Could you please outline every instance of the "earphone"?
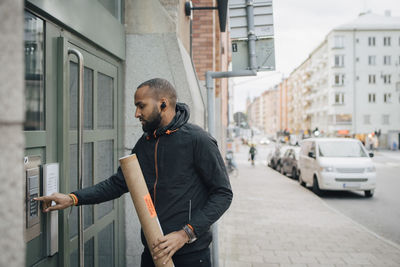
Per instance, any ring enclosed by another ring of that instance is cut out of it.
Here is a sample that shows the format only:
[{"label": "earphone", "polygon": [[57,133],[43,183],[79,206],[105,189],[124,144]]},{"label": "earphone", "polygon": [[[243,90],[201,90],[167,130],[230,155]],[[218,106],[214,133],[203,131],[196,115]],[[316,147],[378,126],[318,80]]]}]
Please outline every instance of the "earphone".
[{"label": "earphone", "polygon": [[162,102],[161,107],[160,105],[161,109],[167,108],[166,107],[166,103],[164,102]]}]

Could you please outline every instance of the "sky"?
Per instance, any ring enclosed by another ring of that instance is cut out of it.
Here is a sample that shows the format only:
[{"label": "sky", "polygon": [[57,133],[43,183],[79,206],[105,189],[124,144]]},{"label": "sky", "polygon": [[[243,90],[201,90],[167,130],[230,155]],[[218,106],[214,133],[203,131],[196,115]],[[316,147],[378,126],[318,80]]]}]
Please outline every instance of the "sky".
[{"label": "sky", "polygon": [[247,97],[253,98],[260,95],[264,91],[280,82],[283,77],[288,77],[290,73],[304,61],[309,55],[325,38],[328,33],[335,27],[355,20],[361,12],[369,10],[373,13],[383,15],[386,10],[391,10],[391,16],[400,17],[400,0],[293,0],[273,0],[275,51],[276,71],[264,72],[259,72],[257,77],[249,77],[235,78],[231,79],[234,87],[234,112],[241,111],[245,111],[245,106]]}]

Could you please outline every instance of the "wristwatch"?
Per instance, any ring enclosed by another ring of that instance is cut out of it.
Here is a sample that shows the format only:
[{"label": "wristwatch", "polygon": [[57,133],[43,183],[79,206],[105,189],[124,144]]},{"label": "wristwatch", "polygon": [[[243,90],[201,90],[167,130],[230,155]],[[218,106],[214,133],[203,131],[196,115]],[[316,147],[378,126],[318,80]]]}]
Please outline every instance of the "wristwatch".
[{"label": "wristwatch", "polygon": [[197,240],[197,238],[195,234],[192,226],[188,224],[186,224],[183,228],[183,229],[189,238],[188,242],[186,243],[188,244],[192,243]]}]

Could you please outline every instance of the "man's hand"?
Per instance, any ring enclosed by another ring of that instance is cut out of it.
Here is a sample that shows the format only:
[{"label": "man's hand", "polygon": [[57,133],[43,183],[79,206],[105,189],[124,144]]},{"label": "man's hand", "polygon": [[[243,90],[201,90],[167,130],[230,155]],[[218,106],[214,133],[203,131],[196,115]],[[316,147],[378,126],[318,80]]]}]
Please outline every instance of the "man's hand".
[{"label": "man's hand", "polygon": [[[53,194],[49,196],[45,196],[34,198],[34,200],[38,201],[42,201],[43,212],[48,212],[54,210],[61,210],[69,207],[73,205],[74,203],[70,196],[69,196],[65,194],[57,193],[53,193]],[[57,204],[53,206],[51,206],[51,204],[53,200]]]},{"label": "man's hand", "polygon": [[170,261],[175,252],[179,250],[183,245],[189,241],[189,237],[188,236],[183,229],[179,231],[176,231],[169,234],[163,237],[158,238],[157,240],[153,245],[153,255],[154,259],[163,258],[166,254],[167,256],[163,264],[165,264]]}]

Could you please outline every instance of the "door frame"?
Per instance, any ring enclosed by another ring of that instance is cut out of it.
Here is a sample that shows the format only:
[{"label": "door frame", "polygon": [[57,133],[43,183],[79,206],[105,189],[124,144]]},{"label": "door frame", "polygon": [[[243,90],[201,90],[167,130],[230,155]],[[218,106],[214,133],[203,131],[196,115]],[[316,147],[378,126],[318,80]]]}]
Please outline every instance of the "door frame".
[{"label": "door frame", "polygon": [[[85,53],[91,55],[116,67],[117,71],[115,85],[115,94],[117,106],[114,116],[115,128],[117,135],[116,151],[114,151],[114,172],[118,166],[118,158],[123,155],[122,107],[122,63],[108,55],[92,44],[67,31],[61,31],[60,35],[57,39],[58,51],[58,64],[57,68],[58,92],[57,107],[59,147],[62,147],[58,151],[58,157],[63,164],[60,164],[60,177],[65,175],[63,179],[60,178],[60,189],[68,193],[69,185],[69,149],[70,141],[76,134],[70,132],[69,125],[69,112],[63,112],[69,109],[69,64],[70,60],[75,61],[73,57],[68,56],[68,47],[76,48]],[[125,257],[124,212],[122,199],[116,199],[114,202],[114,207],[116,215],[114,224],[114,253],[115,257],[114,261],[114,265],[121,266],[125,264]],[[69,211],[65,210],[59,219],[63,235],[60,239],[60,242],[65,248],[59,258],[63,260],[62,266],[69,266],[70,256],[73,248],[77,247],[77,238],[74,236],[73,247],[71,248],[69,233],[68,215]],[[88,241],[90,237],[94,237],[94,232],[87,228],[84,242]],[[96,255],[97,242],[94,242],[94,250]],[[94,259],[96,267],[98,258],[96,256]],[[83,144],[86,141],[85,132],[83,138]],[[95,116],[92,124],[96,123]],[[94,210],[94,219],[97,213]],[[94,148],[94,156],[97,150]],[[104,217],[112,215],[109,214]]]},{"label": "door frame", "polygon": [[[114,148],[114,172],[118,166],[118,158],[124,154],[123,137],[123,62],[98,46],[75,33],[70,32],[66,29],[56,24],[39,13],[29,8],[24,9],[33,14],[44,21],[44,71],[45,131],[25,131],[26,149],[32,151],[26,155],[37,154],[41,147],[45,154],[42,160],[42,164],[56,162],[60,162],[60,179],[59,188],[60,192],[68,193],[69,186],[68,181],[69,177],[66,171],[68,160],[69,141],[70,136],[69,129],[69,107],[69,97],[66,93],[69,89],[69,57],[65,50],[69,43],[116,67],[117,72],[114,90],[116,98],[116,106],[114,117],[116,136]],[[59,211],[59,251],[53,256],[35,260],[35,266],[69,266],[70,256],[70,247],[69,228],[67,218],[70,210]],[[114,202],[114,256],[115,254],[114,265],[125,266],[125,243],[124,222],[125,218],[123,200],[117,198]],[[29,258],[31,254],[28,249],[25,257]],[[44,223],[41,223],[42,235],[44,232]]]}]

